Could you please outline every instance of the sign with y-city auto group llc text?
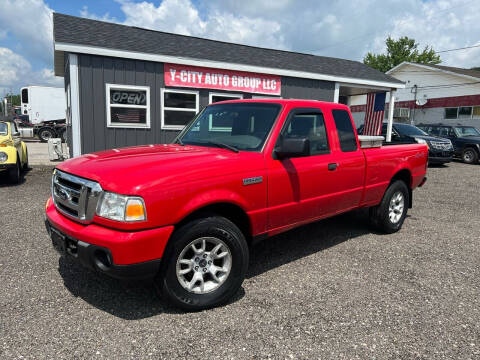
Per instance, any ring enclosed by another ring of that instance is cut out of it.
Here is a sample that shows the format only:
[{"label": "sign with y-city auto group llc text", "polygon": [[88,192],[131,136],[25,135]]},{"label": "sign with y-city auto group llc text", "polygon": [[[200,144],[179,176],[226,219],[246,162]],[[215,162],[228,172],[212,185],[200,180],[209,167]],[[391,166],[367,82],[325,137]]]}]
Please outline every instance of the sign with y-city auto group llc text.
[{"label": "sign with y-city auto group llc text", "polygon": [[273,95],[281,95],[281,80],[280,76],[218,69],[164,63],[164,71],[165,85],[169,86],[213,89],[264,94]]}]

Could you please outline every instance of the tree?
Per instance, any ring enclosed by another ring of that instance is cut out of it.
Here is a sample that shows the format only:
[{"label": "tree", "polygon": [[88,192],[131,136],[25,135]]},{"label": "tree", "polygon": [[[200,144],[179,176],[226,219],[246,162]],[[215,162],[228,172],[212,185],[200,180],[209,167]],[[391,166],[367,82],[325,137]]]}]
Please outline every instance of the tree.
[{"label": "tree", "polygon": [[432,47],[426,46],[421,53],[418,49],[419,44],[414,41],[416,40],[406,37],[402,37],[397,40],[395,40],[389,36],[386,40],[387,51],[386,54],[374,54],[369,51],[363,60],[363,63],[382,72],[386,72],[396,66],[405,61],[426,64],[438,64],[442,62],[440,56],[436,54]]},{"label": "tree", "polygon": [[7,101],[11,102],[11,106],[20,106],[21,104],[20,97],[21,96],[17,94],[17,95],[10,93],[8,93],[4,96],[9,100]]}]

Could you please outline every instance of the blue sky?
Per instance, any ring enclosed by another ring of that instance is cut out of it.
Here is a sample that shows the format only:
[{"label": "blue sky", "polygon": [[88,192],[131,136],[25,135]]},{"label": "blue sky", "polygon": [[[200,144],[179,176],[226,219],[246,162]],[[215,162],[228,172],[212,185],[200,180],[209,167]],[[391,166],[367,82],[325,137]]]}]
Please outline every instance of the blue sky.
[{"label": "blue sky", "polygon": [[[273,1],[249,0],[79,0],[75,1],[57,0],[0,0],[0,96],[10,88],[15,90],[28,84],[63,86],[62,79],[53,76],[53,46],[51,17],[52,11],[159,30],[259,46],[283,49],[361,61],[367,51],[380,52],[384,50],[384,40],[389,35],[395,37],[408,36],[417,40],[421,46],[432,45],[436,51],[480,44],[480,23],[477,18],[480,11],[480,0],[364,0],[360,1],[342,0],[277,0]],[[480,48],[442,54],[443,64],[462,67],[480,66]]]}]

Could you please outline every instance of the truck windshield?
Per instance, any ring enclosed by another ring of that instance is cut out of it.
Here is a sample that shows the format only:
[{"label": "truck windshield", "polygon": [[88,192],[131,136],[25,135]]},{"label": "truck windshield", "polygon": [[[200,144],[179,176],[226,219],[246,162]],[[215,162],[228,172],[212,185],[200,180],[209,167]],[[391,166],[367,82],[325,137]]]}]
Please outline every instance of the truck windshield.
[{"label": "truck windshield", "polygon": [[219,103],[205,108],[187,127],[178,137],[176,142],[183,144],[217,147],[219,146],[233,150],[250,151],[260,151],[280,111],[282,105],[271,103],[229,103],[223,104]]},{"label": "truck windshield", "polygon": [[402,135],[412,136],[419,135],[423,136],[428,135],[427,133],[420,129],[412,125],[407,124],[395,123],[394,125],[397,131]]},{"label": "truck windshield", "polygon": [[0,135],[7,135],[8,133],[8,128],[6,123],[0,123]]},{"label": "truck windshield", "polygon": [[473,127],[455,127],[454,129],[456,134],[458,137],[473,136],[480,136],[480,131]]}]

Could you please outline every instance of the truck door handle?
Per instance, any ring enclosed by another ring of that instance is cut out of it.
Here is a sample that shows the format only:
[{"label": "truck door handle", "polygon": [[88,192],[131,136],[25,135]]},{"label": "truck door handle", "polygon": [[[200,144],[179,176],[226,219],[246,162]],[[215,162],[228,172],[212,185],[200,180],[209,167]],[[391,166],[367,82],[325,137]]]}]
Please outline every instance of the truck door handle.
[{"label": "truck door handle", "polygon": [[328,166],[328,170],[331,171],[335,171],[337,168],[338,164],[336,163],[329,163]]}]

